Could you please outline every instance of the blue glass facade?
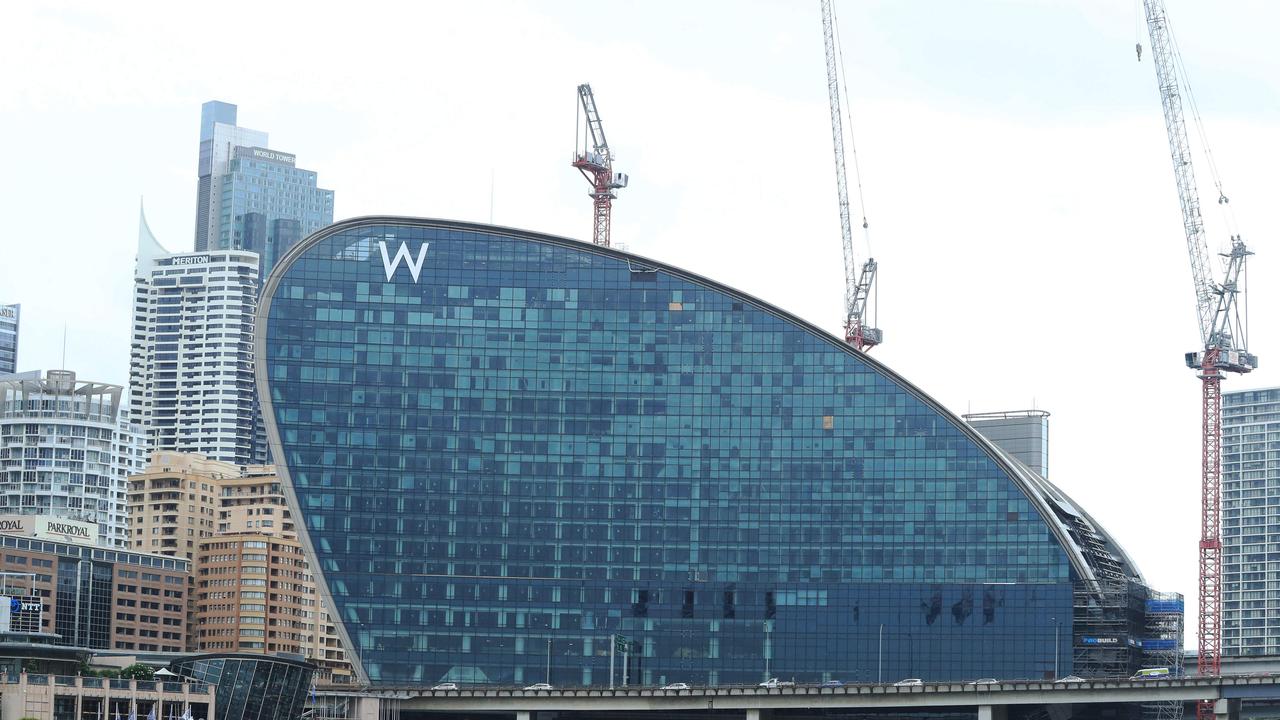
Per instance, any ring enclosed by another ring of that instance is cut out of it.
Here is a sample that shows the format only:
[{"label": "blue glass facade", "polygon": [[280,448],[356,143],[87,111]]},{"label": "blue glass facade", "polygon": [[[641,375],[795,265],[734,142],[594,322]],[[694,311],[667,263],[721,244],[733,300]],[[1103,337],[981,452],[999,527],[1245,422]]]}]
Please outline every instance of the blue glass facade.
[{"label": "blue glass facade", "polygon": [[298,240],[333,222],[333,190],[318,188],[317,172],[296,167],[294,155],[258,147],[236,147],[220,184],[221,197],[217,236],[209,241],[212,248],[253,250],[261,256],[261,273],[264,277]]},{"label": "blue glass facade", "polygon": [[462,682],[609,685],[611,635],[625,635],[631,684],[756,682],[771,676],[801,680],[1032,678],[1071,672],[1073,584],[1083,567],[1078,551],[1003,458],[964,424],[891,371],[827,334],[755,299],[680,270],[591,245],[518,231],[437,221],[373,218],[340,223],[310,237],[282,260],[266,286],[258,320],[258,380],[275,455],[291,484],[291,498],[361,671],[375,684]]}]

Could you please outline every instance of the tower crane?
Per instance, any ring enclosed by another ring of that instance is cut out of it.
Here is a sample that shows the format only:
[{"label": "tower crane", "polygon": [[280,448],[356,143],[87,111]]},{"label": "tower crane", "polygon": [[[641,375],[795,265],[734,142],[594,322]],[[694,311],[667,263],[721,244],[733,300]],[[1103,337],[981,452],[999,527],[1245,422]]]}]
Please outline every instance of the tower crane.
[{"label": "tower crane", "polygon": [[[582,145],[575,148],[571,165],[579,170],[593,187],[589,195],[593,200],[593,230],[592,239],[594,244],[606,247],[610,246],[611,216],[611,205],[616,196],[615,191],[626,187],[629,179],[626,174],[613,172],[612,167],[613,156],[607,142],[598,110],[589,84],[582,84],[577,87],[579,99],[579,119],[585,118],[586,129],[581,136]],[[575,147],[579,139],[575,130]]]},{"label": "tower crane", "polygon": [[[854,258],[844,152],[844,136],[841,117],[841,106],[837,71],[832,0],[820,0],[822,17],[829,101],[833,140],[837,188],[842,238],[845,281],[845,342],[864,352],[879,344],[883,337],[880,329],[869,326],[867,322],[868,306],[878,267],[874,258],[868,258],[859,271]],[[864,214],[863,229],[867,229],[868,225]]]},{"label": "tower crane", "polygon": [[[1202,384],[1202,495],[1201,536],[1199,544],[1199,582],[1198,673],[1203,676],[1215,676],[1221,673],[1221,605],[1222,559],[1220,478],[1221,468],[1221,409],[1220,384],[1224,372],[1247,373],[1257,367],[1257,358],[1247,350],[1247,318],[1242,318],[1241,309],[1245,289],[1242,280],[1249,252],[1240,235],[1230,235],[1230,250],[1221,254],[1226,268],[1221,282],[1214,280],[1183,110],[1182,94],[1185,88],[1195,110],[1194,100],[1184,79],[1180,82],[1178,72],[1182,59],[1170,30],[1164,0],[1143,0],[1162,105],[1192,271],[1202,350],[1185,354],[1186,365],[1196,370]],[[1211,701],[1200,701],[1196,714],[1202,720],[1214,717]],[[1220,205],[1229,203],[1214,172]]]}]

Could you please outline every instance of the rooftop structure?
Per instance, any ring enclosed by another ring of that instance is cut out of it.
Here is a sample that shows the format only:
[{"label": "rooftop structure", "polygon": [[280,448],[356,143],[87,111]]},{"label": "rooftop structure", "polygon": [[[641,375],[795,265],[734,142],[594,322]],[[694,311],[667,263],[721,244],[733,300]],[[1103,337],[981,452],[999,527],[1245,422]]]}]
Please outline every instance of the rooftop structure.
[{"label": "rooftop structure", "polygon": [[1025,464],[1042,477],[1047,478],[1049,473],[1048,412],[1037,410],[1003,411],[965,414],[962,418],[985,437]]}]

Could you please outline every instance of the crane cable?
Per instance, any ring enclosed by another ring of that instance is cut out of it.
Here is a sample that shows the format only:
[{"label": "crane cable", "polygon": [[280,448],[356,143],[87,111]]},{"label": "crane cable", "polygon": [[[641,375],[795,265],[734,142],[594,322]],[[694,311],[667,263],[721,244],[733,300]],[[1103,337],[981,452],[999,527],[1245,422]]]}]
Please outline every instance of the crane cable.
[{"label": "crane cable", "polygon": [[1184,88],[1193,121],[1210,173],[1212,181],[1218,193],[1218,206],[1227,225],[1229,235],[1234,236],[1238,234],[1237,218],[1223,189],[1222,181],[1199,109],[1195,94],[1192,88],[1177,39],[1166,17],[1166,26],[1175,63]]},{"label": "crane cable", "polygon": [[1139,6],[1142,0],[1134,0],[1134,30],[1135,48],[1137,55],[1137,61],[1141,62],[1143,50],[1139,19],[1140,15],[1139,10]]},{"label": "crane cable", "polygon": [[845,102],[843,103],[846,116],[851,154],[855,171],[855,178],[858,194],[859,206],[862,216],[862,225],[868,258],[872,257],[869,225],[866,214],[865,202],[859,162],[853,126],[850,97],[847,89],[846,74],[844,65],[843,50],[835,8],[835,3],[831,2],[832,24],[834,31],[837,54],[839,58],[840,68],[839,78]]}]

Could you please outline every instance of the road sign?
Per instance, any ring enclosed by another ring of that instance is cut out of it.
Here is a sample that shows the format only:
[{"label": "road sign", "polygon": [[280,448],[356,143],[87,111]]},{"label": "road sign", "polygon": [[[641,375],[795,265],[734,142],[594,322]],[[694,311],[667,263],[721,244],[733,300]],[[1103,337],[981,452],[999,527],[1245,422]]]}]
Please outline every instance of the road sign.
[{"label": "road sign", "polygon": [[616,635],[614,637],[614,649],[618,652],[628,652],[629,646],[629,640],[626,636]]}]

